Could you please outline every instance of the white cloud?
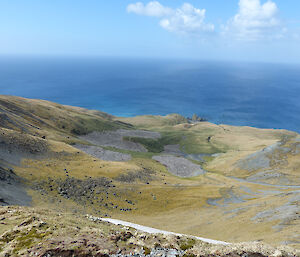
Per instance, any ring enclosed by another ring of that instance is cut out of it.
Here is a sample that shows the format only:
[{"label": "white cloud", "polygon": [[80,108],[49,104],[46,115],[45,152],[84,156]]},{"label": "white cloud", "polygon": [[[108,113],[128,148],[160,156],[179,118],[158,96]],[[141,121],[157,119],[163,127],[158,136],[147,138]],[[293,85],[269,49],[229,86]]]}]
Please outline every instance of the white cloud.
[{"label": "white cloud", "polygon": [[210,31],[214,31],[214,25],[212,24],[207,24],[204,22],[205,18],[206,10],[204,9],[198,9],[192,6],[191,4],[186,3],[180,8],[176,9],[176,11],[169,17],[165,18],[160,21],[160,25],[164,28],[170,31],[185,32],[189,32]]},{"label": "white cloud", "polygon": [[150,2],[146,5],[140,2],[138,2],[134,4],[129,4],[127,7],[127,11],[130,13],[135,13],[135,14],[148,16],[161,17],[168,15],[172,12],[172,9],[167,7],[162,6],[159,2],[155,1],[151,1],[153,2]]},{"label": "white cloud", "polygon": [[260,0],[240,0],[239,5],[239,11],[233,18],[229,20],[226,26],[223,26],[223,34],[229,34],[234,37],[241,40],[258,40],[266,38],[277,38],[282,36],[283,30],[281,22],[278,16],[279,11],[276,4],[270,0],[262,4]]},{"label": "white cloud", "polygon": [[192,5],[188,3],[184,3],[180,8],[175,9],[161,5],[158,1],[149,2],[146,6],[140,2],[126,6],[129,13],[134,13],[140,15],[151,16],[156,17],[160,17],[160,26],[165,29],[172,32],[183,33],[191,33],[210,32],[214,31],[214,25],[205,22],[206,9],[197,9]]}]

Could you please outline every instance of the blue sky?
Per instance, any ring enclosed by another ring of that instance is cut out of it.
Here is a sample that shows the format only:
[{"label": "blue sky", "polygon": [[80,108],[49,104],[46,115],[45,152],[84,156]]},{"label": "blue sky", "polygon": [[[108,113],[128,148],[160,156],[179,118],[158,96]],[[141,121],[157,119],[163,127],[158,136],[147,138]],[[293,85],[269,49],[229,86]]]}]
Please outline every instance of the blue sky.
[{"label": "blue sky", "polygon": [[114,0],[107,1],[98,0],[0,0],[0,54],[11,55],[25,54],[30,55],[61,55],[143,57],[166,58],[188,58],[222,60],[232,60],[278,62],[300,62],[300,0],[187,0],[183,1],[177,0],[144,1]]}]

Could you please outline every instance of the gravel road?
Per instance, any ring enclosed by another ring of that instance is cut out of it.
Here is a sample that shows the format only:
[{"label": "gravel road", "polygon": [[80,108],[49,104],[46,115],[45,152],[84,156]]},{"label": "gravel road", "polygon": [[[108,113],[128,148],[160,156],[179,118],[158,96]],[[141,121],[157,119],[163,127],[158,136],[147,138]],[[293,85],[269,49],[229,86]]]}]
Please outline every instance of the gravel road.
[{"label": "gravel road", "polygon": [[[94,219],[98,219],[102,221],[104,221],[117,225],[121,225],[133,228],[147,233],[156,234],[172,235],[181,236],[188,236],[186,235],[185,235],[168,231],[161,230],[149,227],[136,224],[120,220],[108,218],[100,218],[89,216],[87,217],[92,220]],[[220,245],[229,245],[229,243],[221,241],[204,238],[200,237],[192,236],[193,237],[204,242]]]}]

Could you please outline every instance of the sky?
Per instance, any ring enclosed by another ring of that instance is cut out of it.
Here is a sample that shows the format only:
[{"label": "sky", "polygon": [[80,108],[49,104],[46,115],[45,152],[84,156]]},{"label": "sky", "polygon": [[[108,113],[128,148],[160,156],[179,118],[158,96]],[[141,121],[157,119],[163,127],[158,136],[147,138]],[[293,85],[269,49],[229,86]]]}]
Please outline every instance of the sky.
[{"label": "sky", "polygon": [[170,0],[148,1],[120,0],[0,0],[0,55],[96,56],[130,57],[147,58],[189,58],[205,60],[226,60],[296,63],[300,63],[300,0]]}]

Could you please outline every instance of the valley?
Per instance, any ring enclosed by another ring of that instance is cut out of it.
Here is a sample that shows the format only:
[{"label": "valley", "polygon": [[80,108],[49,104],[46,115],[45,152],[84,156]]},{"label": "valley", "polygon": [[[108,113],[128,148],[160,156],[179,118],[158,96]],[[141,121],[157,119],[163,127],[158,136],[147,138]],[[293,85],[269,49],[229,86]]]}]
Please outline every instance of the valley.
[{"label": "valley", "polygon": [[[194,122],[176,114],[161,116],[116,117],[105,113],[43,101],[10,96],[0,96],[0,206],[0,212],[9,216],[9,210],[18,215],[23,215],[20,208],[24,208],[24,214],[36,213],[53,224],[53,219],[46,209],[55,215],[61,215],[69,222],[81,223],[86,214],[96,217],[116,219],[166,231],[223,241],[230,243],[251,242],[270,244],[273,248],[279,246],[300,250],[300,135],[294,132],[283,130],[262,129],[213,124],[206,121]],[[1,245],[4,239],[3,234],[0,238],[0,250],[17,253],[34,246],[33,242],[37,241],[43,243],[43,239],[38,236],[34,237],[32,244],[14,247],[14,238],[5,245]],[[13,221],[5,222],[0,231],[0,235],[13,227]],[[44,236],[50,238],[49,230]],[[68,233],[69,226],[62,233]]]}]

